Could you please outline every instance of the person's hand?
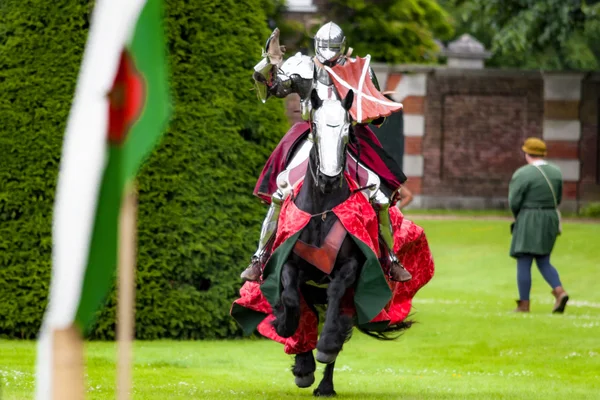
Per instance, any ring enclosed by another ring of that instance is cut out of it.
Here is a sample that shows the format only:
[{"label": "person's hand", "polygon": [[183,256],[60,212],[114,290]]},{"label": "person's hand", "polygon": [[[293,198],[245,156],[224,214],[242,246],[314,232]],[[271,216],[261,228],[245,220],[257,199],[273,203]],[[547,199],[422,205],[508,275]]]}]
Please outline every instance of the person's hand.
[{"label": "person's hand", "polygon": [[402,209],[412,202],[413,198],[413,196],[409,189],[405,186],[402,186],[402,189],[397,193],[399,194],[401,199],[399,203],[397,203],[397,207],[401,210]]}]

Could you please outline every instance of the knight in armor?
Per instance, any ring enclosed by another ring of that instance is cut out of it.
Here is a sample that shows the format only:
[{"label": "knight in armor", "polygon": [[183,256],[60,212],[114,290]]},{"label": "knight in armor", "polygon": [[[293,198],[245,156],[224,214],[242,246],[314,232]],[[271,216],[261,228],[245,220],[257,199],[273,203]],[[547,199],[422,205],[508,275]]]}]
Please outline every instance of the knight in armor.
[{"label": "knight in armor", "polygon": [[[267,41],[263,58],[254,68],[253,76],[259,98],[264,102],[271,96],[282,98],[292,93],[300,95],[302,120],[309,121],[311,109],[310,94],[314,87],[321,99],[341,99],[329,71],[337,65],[343,65],[348,61],[351,51],[346,53],[346,39],[341,28],[333,22],[328,22],[319,29],[314,38],[315,56],[311,57],[299,52],[283,61],[284,48],[279,45],[279,32],[276,28]],[[400,263],[393,251],[394,245],[393,233],[389,210],[406,179],[401,169],[391,156],[387,154],[372,131],[368,128],[368,124],[380,125],[385,117],[379,117],[373,120],[356,122],[354,129],[356,143],[349,144],[349,152],[371,173],[378,184],[375,189],[368,192],[369,199],[378,216],[380,232],[385,254],[382,264],[387,264],[390,280],[402,282],[410,280],[412,276]],[[270,253],[270,247],[274,238],[281,206],[293,188],[276,184],[278,175],[294,162],[294,157],[298,157],[300,146],[307,141],[310,134],[309,122],[300,122],[293,126],[283,138],[269,159],[254,190],[254,194],[271,205],[262,226],[257,250],[253,256],[250,264],[241,275],[242,279],[248,281],[258,281]],[[369,77],[377,90],[380,90],[373,70],[369,67]]]}]

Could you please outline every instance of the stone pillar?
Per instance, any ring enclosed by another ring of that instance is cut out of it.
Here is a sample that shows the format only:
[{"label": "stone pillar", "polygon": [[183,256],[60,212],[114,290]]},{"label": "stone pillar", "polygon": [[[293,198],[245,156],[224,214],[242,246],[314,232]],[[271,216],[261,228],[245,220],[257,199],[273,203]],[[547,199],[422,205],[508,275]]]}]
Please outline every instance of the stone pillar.
[{"label": "stone pillar", "polygon": [[424,168],[424,160],[422,150],[422,142],[425,131],[425,112],[424,108],[425,102],[427,77],[427,73],[423,72],[410,73],[396,73],[392,72],[387,77],[385,85],[386,91],[393,91],[392,97],[394,100],[403,104],[404,130],[405,144],[404,143],[403,170],[408,178],[406,185],[415,196],[414,202],[417,208],[420,203],[420,196],[422,192],[422,180]]},{"label": "stone pillar", "polygon": [[559,73],[545,73],[544,78],[544,107],[543,138],[548,148],[548,161],[555,163],[562,171],[564,183],[563,188],[563,202],[573,202],[578,200],[578,187],[580,180],[580,169],[579,144],[581,137],[581,125],[579,115],[581,96],[581,85],[583,74]]},{"label": "stone pillar", "polygon": [[447,57],[447,66],[451,68],[470,69],[484,69],[484,60],[491,57],[491,52],[487,51],[483,45],[472,36],[468,34],[463,34],[456,40],[449,43],[447,48],[442,48],[440,53]]}]

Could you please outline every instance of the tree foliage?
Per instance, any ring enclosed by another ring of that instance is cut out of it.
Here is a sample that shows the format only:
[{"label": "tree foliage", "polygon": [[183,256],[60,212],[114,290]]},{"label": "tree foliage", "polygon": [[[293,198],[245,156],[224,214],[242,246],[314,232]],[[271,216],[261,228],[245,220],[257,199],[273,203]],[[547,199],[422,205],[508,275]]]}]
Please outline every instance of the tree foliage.
[{"label": "tree foliage", "polygon": [[[311,32],[310,27],[314,25],[309,21],[305,22],[297,19],[291,18],[286,14],[287,10],[287,0],[263,0],[266,4],[264,9],[267,16],[269,28],[272,30],[277,27],[280,31],[280,43],[286,47],[286,56],[291,55],[298,51],[305,53],[309,53],[312,47]],[[312,19],[312,22],[318,20],[318,17]]]},{"label": "tree foliage", "polygon": [[331,0],[325,5],[320,10],[324,16],[340,25],[347,37],[348,45],[354,49],[354,55],[364,56],[369,53],[375,61],[393,63],[434,62],[437,56],[438,47],[435,40],[450,38],[453,32],[449,16],[436,0]]},{"label": "tree foliage", "polygon": [[446,0],[441,3],[448,9],[454,17],[457,33],[471,33],[483,42],[492,51],[493,56],[489,63],[490,66],[529,68],[538,68],[550,70],[589,69],[597,69],[599,65],[599,24],[600,8],[597,1],[565,0]]},{"label": "tree foliage", "polygon": [[[282,102],[274,100],[263,106],[252,90],[251,68],[260,60],[262,47],[269,34],[264,9],[270,0],[166,0],[166,28],[174,112],[170,125],[159,146],[143,168],[139,176],[138,251],[136,335],[142,339],[227,337],[240,332],[228,313],[240,285],[239,276],[254,250],[266,208],[251,193],[262,165],[288,126]],[[30,338],[36,337],[46,304],[51,266],[51,232],[53,203],[63,135],[72,99],[89,23],[90,5],[89,0],[1,0],[0,7],[0,154],[0,336]],[[92,334],[92,338],[114,338],[115,295],[113,290],[105,308],[100,311]]]}]

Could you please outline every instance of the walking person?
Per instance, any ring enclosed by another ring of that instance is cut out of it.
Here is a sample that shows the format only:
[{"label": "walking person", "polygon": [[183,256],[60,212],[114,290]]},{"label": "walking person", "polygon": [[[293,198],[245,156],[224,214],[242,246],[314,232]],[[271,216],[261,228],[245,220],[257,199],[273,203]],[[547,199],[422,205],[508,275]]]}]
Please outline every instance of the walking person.
[{"label": "walking person", "polygon": [[551,287],[555,300],[552,313],[563,313],[569,297],[563,288],[558,272],[550,263],[550,256],[557,238],[561,231],[560,213],[558,209],[562,198],[562,175],[560,169],[543,158],[547,155],[546,144],[539,138],[528,138],[522,147],[527,164],[516,171],[511,180],[509,187],[509,205],[516,221],[511,225],[512,237],[510,256],[517,259],[517,279],[519,295],[515,312],[530,312],[531,266],[534,258],[542,276]]}]

